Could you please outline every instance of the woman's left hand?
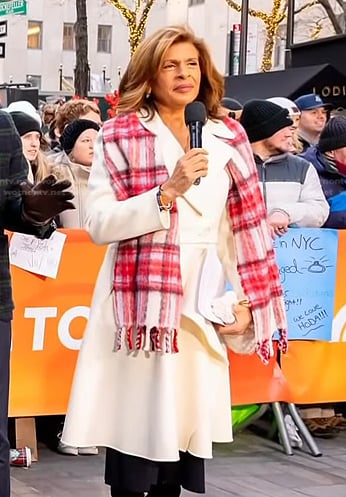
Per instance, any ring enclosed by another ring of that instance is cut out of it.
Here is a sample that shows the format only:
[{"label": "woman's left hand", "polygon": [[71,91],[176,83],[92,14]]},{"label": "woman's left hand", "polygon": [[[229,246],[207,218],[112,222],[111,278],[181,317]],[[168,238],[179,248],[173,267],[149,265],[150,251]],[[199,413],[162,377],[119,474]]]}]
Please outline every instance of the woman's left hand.
[{"label": "woman's left hand", "polygon": [[214,327],[218,333],[228,335],[243,335],[249,328],[252,325],[253,321],[251,310],[249,306],[238,304],[233,305],[233,311],[235,318],[235,322],[231,324],[221,325],[213,322]]}]

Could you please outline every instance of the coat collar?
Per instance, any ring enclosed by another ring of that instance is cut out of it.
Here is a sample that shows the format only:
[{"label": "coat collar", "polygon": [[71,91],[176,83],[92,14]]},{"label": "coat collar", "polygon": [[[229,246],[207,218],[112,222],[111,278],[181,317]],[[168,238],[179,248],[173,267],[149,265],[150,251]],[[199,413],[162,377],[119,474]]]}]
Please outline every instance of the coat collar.
[{"label": "coat collar", "polygon": [[[219,120],[212,120],[208,119],[203,129],[204,129],[215,136],[219,138],[228,139],[234,139],[236,134],[232,131],[225,125],[223,121]],[[158,113],[155,113],[154,117],[150,120],[142,115],[144,114],[138,111],[137,115],[143,127],[144,127],[153,134],[157,135],[159,134],[162,123],[161,119]]]},{"label": "coat collar", "polygon": [[[207,188],[211,186],[211,182],[220,169],[224,169],[227,164],[234,154],[234,148],[225,143],[222,139],[231,139],[235,137],[234,133],[221,121],[214,121],[208,120],[203,129],[202,143],[204,147],[209,153],[209,167],[212,168],[214,174],[210,174],[207,181],[200,181],[204,184],[196,188],[191,188],[184,194],[183,199],[194,209],[202,214],[205,210],[206,206],[205,200],[208,194]],[[158,161],[162,153],[162,159],[170,175],[171,175],[177,161],[184,153],[182,149],[169,130],[164,124],[159,115],[157,114],[150,120],[147,119],[138,113],[138,117],[141,123],[145,128],[156,136],[159,144],[156,157]]]}]

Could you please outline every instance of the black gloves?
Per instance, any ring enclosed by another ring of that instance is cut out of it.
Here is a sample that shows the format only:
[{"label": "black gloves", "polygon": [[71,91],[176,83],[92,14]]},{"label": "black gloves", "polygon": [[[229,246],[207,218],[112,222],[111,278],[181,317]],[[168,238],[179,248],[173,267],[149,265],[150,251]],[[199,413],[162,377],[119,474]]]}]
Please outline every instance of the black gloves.
[{"label": "black gloves", "polygon": [[44,223],[49,221],[63,211],[76,208],[71,201],[74,197],[73,193],[65,190],[71,187],[71,182],[67,180],[57,180],[54,175],[50,175],[35,185],[32,185],[28,182],[21,183],[20,186],[23,204],[23,214],[26,219],[35,223]]}]

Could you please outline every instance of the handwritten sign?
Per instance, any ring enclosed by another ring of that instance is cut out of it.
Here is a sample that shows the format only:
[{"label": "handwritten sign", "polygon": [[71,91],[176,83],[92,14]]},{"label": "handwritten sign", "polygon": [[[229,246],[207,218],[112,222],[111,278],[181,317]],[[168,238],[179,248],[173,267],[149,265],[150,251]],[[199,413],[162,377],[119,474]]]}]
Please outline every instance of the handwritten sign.
[{"label": "handwritten sign", "polygon": [[332,326],[334,311],[334,297],[336,277],[336,267],[338,243],[338,234],[337,230],[327,229],[291,228],[284,236],[275,240],[274,246],[279,267],[281,280],[284,290],[285,303],[288,321],[288,339],[315,340],[331,340]]},{"label": "handwritten sign", "polygon": [[41,275],[53,278],[57,277],[58,271],[60,264],[63,249],[66,238],[66,234],[56,231],[47,239],[39,239],[31,235],[22,234],[18,233],[14,233],[11,239],[9,250],[10,262],[11,264],[31,272]]}]

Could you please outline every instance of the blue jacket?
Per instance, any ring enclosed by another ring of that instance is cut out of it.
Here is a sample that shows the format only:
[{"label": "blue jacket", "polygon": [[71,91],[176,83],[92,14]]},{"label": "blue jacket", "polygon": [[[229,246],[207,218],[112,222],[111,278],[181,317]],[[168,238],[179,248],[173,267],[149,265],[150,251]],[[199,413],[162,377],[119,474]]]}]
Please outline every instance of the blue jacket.
[{"label": "blue jacket", "polygon": [[338,172],[337,168],[333,166],[330,160],[328,161],[316,147],[309,147],[301,156],[313,164],[316,169],[320,179],[322,188],[326,198],[330,206],[330,213],[328,218],[323,227],[339,229],[346,229],[346,177],[342,175]]}]

